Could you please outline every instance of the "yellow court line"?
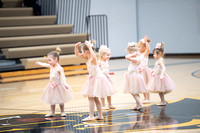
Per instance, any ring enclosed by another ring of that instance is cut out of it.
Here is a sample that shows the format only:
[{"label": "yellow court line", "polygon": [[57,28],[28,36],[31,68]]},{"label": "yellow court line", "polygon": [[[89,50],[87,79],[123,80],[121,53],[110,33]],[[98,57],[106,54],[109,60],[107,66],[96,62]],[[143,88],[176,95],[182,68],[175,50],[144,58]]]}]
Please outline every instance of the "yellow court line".
[{"label": "yellow court line", "polygon": [[167,102],[171,104],[172,103],[178,102],[186,98],[190,99],[199,100],[200,100],[200,98],[198,97],[183,97],[179,98],[179,99],[175,101],[167,100]]},{"label": "yellow court line", "polygon": [[76,121],[74,120],[58,120],[54,121],[50,121],[40,122],[30,123],[22,124],[12,125],[4,126],[0,127],[0,128],[11,127],[21,126],[30,125],[38,124],[47,123],[58,122],[71,121]]},{"label": "yellow court line", "polygon": [[70,124],[66,124],[66,125],[55,126],[47,127],[40,127],[43,128],[58,128],[68,126]]}]

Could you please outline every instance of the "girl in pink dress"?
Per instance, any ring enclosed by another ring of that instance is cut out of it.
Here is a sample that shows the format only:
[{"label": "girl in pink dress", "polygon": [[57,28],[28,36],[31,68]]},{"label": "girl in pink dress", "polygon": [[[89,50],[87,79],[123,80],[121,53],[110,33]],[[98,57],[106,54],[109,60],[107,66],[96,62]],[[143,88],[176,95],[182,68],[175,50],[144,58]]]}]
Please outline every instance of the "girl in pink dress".
[{"label": "girl in pink dress", "polygon": [[[111,78],[110,79],[110,75],[114,75],[114,73],[113,72],[109,72],[109,66],[108,61],[110,58],[110,49],[108,48],[106,47],[108,46],[102,45],[99,50],[99,54],[100,58],[99,63],[98,61],[100,69],[105,76],[106,76],[113,86],[114,86],[113,84],[113,82]],[[111,96],[107,96],[108,107],[105,106],[105,98],[101,98],[102,109],[113,109],[117,108],[113,106],[111,102]],[[115,91],[116,92],[117,92],[116,88]],[[112,87],[114,88],[116,87]]]},{"label": "girl in pink dress", "polygon": [[63,68],[59,65],[58,60],[59,62],[59,53],[62,51],[58,48],[54,51],[51,52],[47,55],[48,63],[36,62],[36,65],[39,65],[45,67],[50,68],[50,81],[49,83],[44,90],[42,95],[41,98],[42,101],[50,105],[51,111],[52,112],[44,116],[47,117],[51,117],[55,116],[55,105],[58,104],[60,105],[61,112],[61,116],[63,117],[67,116],[66,115],[64,111],[64,103],[70,101],[73,97],[73,92],[70,86],[67,84]]},{"label": "girl in pink dress", "polygon": [[[139,70],[141,73],[145,81],[145,82],[147,86],[152,77],[151,74],[151,70],[152,69],[148,68],[148,61],[150,49],[149,42],[150,44],[150,39],[146,38],[148,37],[146,35],[143,40],[142,38],[138,43],[138,50],[140,54],[141,63],[140,64]],[[143,102],[144,104],[149,103],[150,103],[150,93],[148,92],[146,93],[144,93],[144,98]]]},{"label": "girl in pink dress", "polygon": [[164,44],[162,43],[157,43],[156,48],[154,48],[153,53],[154,58],[157,59],[155,66],[152,72],[152,76],[153,76],[150,82],[148,87],[149,91],[155,93],[159,93],[159,97],[160,95],[161,102],[156,105],[160,106],[165,106],[166,104],[164,96],[164,94],[166,94],[172,91],[175,87],[174,83],[170,77],[165,73],[166,69],[164,63],[164,58],[163,60],[164,52]]},{"label": "girl in pink dress", "polygon": [[[85,84],[84,85],[81,91],[81,93],[83,96],[87,96],[89,101],[89,116],[81,120],[83,121],[100,120],[102,120],[103,119],[101,103],[100,104],[99,98],[103,97],[104,98],[108,96],[111,96],[114,92],[112,85],[106,77],[101,71],[98,65],[97,59],[96,55],[94,51],[93,41],[84,41],[86,42],[82,44],[81,49],[81,51],[83,52],[79,53],[78,46],[82,43],[80,42],[79,42],[76,44],[74,52],[75,52],[76,56],[77,56],[86,60],[87,69],[89,73],[89,77]],[[94,105],[96,105],[98,113],[98,117],[94,117]]]},{"label": "girl in pink dress", "polygon": [[146,93],[146,85],[144,80],[142,76],[139,72],[138,68],[141,62],[139,56],[137,52],[137,44],[133,42],[132,42],[128,44],[127,51],[126,59],[130,61],[130,64],[128,68],[128,72],[125,74],[125,78],[123,88],[123,92],[126,93],[131,93],[131,94],[134,98],[136,102],[136,107],[132,109],[137,110],[139,110],[143,108],[143,106],[140,100],[139,93]]}]

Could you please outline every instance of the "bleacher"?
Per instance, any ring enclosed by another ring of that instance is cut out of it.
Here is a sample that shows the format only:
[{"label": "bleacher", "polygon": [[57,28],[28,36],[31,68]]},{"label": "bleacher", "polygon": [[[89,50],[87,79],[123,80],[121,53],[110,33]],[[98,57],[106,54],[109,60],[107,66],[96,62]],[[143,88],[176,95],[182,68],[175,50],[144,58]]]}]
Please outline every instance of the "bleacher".
[{"label": "bleacher", "polygon": [[35,65],[35,61],[47,62],[47,60],[44,56],[50,52],[56,49],[56,47],[61,47],[62,52],[59,63],[63,66],[66,75],[74,75],[87,73],[86,66],[81,64],[85,63],[85,61],[79,58],[74,55],[74,49],[75,43],[80,42],[87,40],[87,33],[81,33],[77,34],[71,33],[73,28],[73,24],[65,25],[56,25],[56,16],[33,16],[33,8],[21,8],[22,0],[3,0],[6,8],[0,8],[0,64],[0,71],[1,83],[10,82],[29,80],[35,79],[48,78],[49,74],[49,70],[45,69]]}]

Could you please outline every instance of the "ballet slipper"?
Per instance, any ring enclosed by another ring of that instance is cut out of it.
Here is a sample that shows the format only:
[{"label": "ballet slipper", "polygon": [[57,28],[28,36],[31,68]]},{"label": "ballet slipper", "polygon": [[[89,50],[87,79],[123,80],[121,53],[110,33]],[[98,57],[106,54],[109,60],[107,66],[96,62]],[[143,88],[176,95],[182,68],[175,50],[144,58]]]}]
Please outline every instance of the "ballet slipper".
[{"label": "ballet slipper", "polygon": [[137,107],[137,111],[138,111],[144,108],[144,106],[139,106],[141,107]]},{"label": "ballet slipper", "polygon": [[91,117],[89,116],[81,120],[84,122],[85,121],[93,121],[94,119],[94,117]]},{"label": "ballet slipper", "polygon": [[149,104],[151,102],[149,100],[145,100],[141,102],[144,104]]},{"label": "ballet slipper", "polygon": [[159,106],[166,106],[166,102],[162,102],[155,105]]},{"label": "ballet slipper", "polygon": [[61,114],[61,117],[66,117],[66,115],[63,111]]},{"label": "ballet slipper", "polygon": [[137,107],[133,107],[135,108],[131,108],[131,110],[137,110]]},{"label": "ballet slipper", "polygon": [[104,120],[104,117],[103,116],[101,117],[98,116],[93,119],[98,120]]},{"label": "ballet slipper", "polygon": [[44,116],[46,117],[54,117],[56,115],[54,114],[50,113],[46,115]]},{"label": "ballet slipper", "polygon": [[102,109],[105,110],[109,110],[109,107],[103,106]]},{"label": "ballet slipper", "polygon": [[109,107],[109,109],[115,109],[116,107],[112,105],[107,107]]}]

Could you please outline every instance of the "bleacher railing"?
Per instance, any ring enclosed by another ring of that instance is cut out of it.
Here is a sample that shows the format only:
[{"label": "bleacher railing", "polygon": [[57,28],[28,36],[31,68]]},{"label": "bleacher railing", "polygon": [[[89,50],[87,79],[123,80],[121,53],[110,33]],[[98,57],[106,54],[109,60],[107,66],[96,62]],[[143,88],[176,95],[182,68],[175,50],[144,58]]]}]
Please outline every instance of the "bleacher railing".
[{"label": "bleacher railing", "polygon": [[105,15],[90,15],[90,12],[91,0],[38,0],[38,4],[42,6],[41,7],[42,15],[56,15],[57,17],[57,24],[72,24],[74,25],[73,29],[73,33],[87,33],[88,35],[88,39],[91,40],[96,40],[96,45],[97,49],[102,45],[107,45],[108,47],[108,23],[107,16]]},{"label": "bleacher railing", "polygon": [[95,46],[98,50],[99,49],[101,45],[106,45],[108,48],[108,20],[106,15],[90,15],[86,17],[87,26],[88,40],[96,40],[96,42]]}]

